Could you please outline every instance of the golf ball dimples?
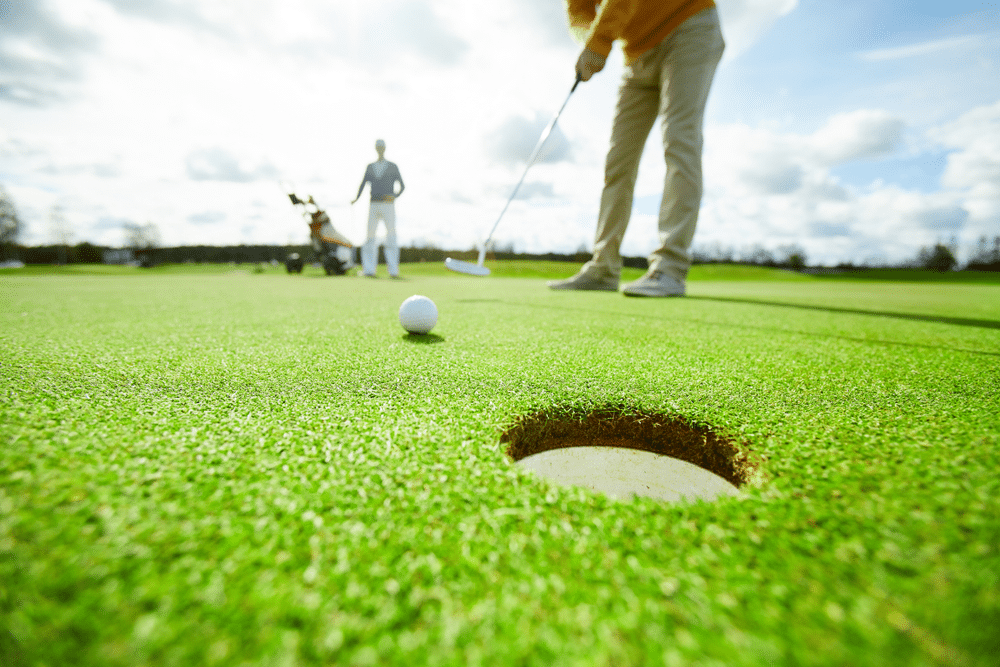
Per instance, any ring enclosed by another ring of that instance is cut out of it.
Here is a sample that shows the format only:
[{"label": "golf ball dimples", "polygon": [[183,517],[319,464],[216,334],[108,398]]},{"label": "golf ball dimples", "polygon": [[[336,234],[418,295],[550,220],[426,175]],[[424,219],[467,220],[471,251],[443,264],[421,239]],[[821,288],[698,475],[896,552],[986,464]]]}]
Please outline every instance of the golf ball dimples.
[{"label": "golf ball dimples", "polygon": [[405,300],[401,305],[399,311],[399,320],[404,329],[413,334],[426,334],[435,326],[438,316],[437,308],[433,301],[427,297],[420,295],[413,295]]}]

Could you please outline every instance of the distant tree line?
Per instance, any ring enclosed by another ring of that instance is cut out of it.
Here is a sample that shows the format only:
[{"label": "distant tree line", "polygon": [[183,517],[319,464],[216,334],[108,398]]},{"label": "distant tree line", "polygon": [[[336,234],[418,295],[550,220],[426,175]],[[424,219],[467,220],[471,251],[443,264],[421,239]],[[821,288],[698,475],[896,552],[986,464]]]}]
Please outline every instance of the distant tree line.
[{"label": "distant tree line", "polygon": [[[180,263],[220,263],[249,264],[283,262],[293,252],[309,260],[313,253],[311,245],[262,245],[147,247],[132,246],[130,256],[138,264],[145,266]],[[84,243],[67,247],[60,245],[27,246],[15,245],[10,249],[10,256],[28,264],[91,263],[102,263],[108,251],[116,251],[121,249]],[[404,263],[429,262],[443,262],[446,257],[475,260],[479,253],[475,250],[447,250],[425,245],[400,247],[400,261]],[[556,253],[533,254],[516,252],[508,248],[489,252],[490,259],[526,259],[577,262],[582,263],[590,258],[590,253],[580,252],[566,254]],[[645,257],[625,258],[625,265],[646,268]],[[380,261],[385,261],[380,248]]]},{"label": "distant tree line", "polygon": [[104,247],[83,242],[73,246],[66,246],[59,244],[36,246],[24,246],[16,245],[8,249],[9,258],[22,260],[25,264],[78,264],[103,263]]},{"label": "distant tree line", "polygon": [[[694,264],[706,264],[721,263],[763,266],[801,271],[808,268],[806,251],[796,244],[780,246],[773,251],[758,244],[739,249],[717,243],[697,246],[693,250]],[[837,264],[834,269],[846,270],[870,268],[917,268],[944,272],[956,269],[959,263],[957,259],[957,242],[953,240],[948,243],[941,242],[920,248],[915,256],[899,263],[845,262]],[[983,235],[978,241],[975,249],[963,269],[973,271],[1000,271],[1000,235],[990,239]]]},{"label": "distant tree line", "polygon": [[0,261],[17,259],[14,252],[21,229],[20,219],[12,198],[8,194],[1,184],[0,187]]},{"label": "distant tree line", "polygon": [[[285,261],[294,252],[309,261],[313,253],[311,246],[303,245],[243,245],[217,246],[201,245],[168,247],[132,246],[129,250],[131,259],[140,266],[183,263],[210,263],[255,264]],[[798,246],[785,246],[775,251],[757,245],[738,250],[716,246],[694,248],[694,264],[738,264],[779,268],[798,271],[808,270],[806,252]],[[27,264],[62,264],[103,263],[109,257],[108,252],[120,249],[83,242],[70,246],[58,244],[35,246],[4,243],[0,260],[17,259]],[[915,257],[897,264],[881,264],[877,268],[919,268],[945,272],[953,270],[958,266],[953,245],[939,243],[921,248]],[[441,262],[447,257],[475,261],[478,256],[478,250],[449,250],[423,245],[400,247],[400,259],[402,263]],[[992,239],[981,238],[964,269],[978,271],[1000,271],[1000,235]],[[501,260],[518,259],[556,261],[583,263],[591,258],[591,253],[581,250],[571,253],[520,253],[508,247],[489,251],[488,258]],[[624,266],[643,269],[647,267],[646,257],[623,257]],[[830,268],[844,270],[874,268],[874,264],[845,262]],[[380,248],[380,262],[385,260]]]},{"label": "distant tree line", "polygon": [[[131,257],[140,265],[153,266],[159,264],[186,263],[267,263],[273,261],[283,262],[286,256],[294,252],[307,257],[311,251],[311,247],[306,245],[279,246],[275,245],[250,245],[218,246],[199,245],[195,246],[160,247],[129,247]],[[28,264],[57,264],[64,247],[56,245],[38,246],[15,246],[10,255]],[[107,246],[99,246],[84,242],[68,248],[65,253],[67,263],[103,263],[108,251],[116,251],[121,249]]]},{"label": "distant tree line", "polygon": [[775,250],[771,250],[757,243],[740,249],[716,243],[695,246],[692,250],[694,264],[740,264],[790,269],[798,271],[807,268],[807,254],[804,248],[796,244],[789,244],[780,246]]},{"label": "distant tree line", "polygon": [[985,236],[981,236],[977,244],[976,248],[965,268],[969,270],[992,271],[1000,271],[1000,236],[996,236],[991,241]]},{"label": "distant tree line", "polygon": [[[58,244],[25,247],[17,242],[24,228],[12,199],[0,184],[0,261],[16,260],[29,264],[101,263],[113,258],[127,257],[140,266],[181,263],[215,263],[254,264],[282,262],[294,252],[309,261],[313,253],[310,245],[252,245],[160,247],[160,234],[155,224],[125,223],[123,228],[127,253],[120,249],[83,242],[70,246],[71,233],[60,208],[55,206],[50,217]],[[693,259],[696,264],[730,263],[772,267],[800,271],[808,269],[806,250],[796,244],[781,245],[775,251],[758,244],[739,249],[716,243],[693,248]],[[915,257],[893,266],[948,271],[957,268],[957,242],[953,241],[921,248]],[[400,260],[405,263],[442,262],[447,256],[469,260],[477,259],[478,252],[474,249],[462,251],[441,249],[430,245],[401,247]],[[991,238],[981,236],[964,269],[978,271],[1000,271],[1000,235]],[[495,259],[528,259],[584,263],[592,255],[583,247],[573,253],[518,253],[510,244],[492,248],[488,256]],[[643,269],[647,267],[646,257],[624,257],[625,266]],[[847,270],[874,267],[869,263],[843,263],[832,268]],[[380,262],[385,260],[380,249]]]}]

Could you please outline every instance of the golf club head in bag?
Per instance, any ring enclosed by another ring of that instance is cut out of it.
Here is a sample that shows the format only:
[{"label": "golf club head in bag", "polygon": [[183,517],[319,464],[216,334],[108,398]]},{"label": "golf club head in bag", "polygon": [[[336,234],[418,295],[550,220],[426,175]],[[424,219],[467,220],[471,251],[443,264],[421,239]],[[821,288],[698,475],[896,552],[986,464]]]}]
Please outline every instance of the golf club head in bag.
[{"label": "golf club head in bag", "polygon": [[478,276],[490,276],[490,270],[484,266],[486,250],[499,223],[510,204],[515,197],[526,176],[528,171],[537,158],[543,146],[550,135],[573,93],[581,80],[579,74],[561,107],[543,131],[527,161],[524,172],[512,192],[485,241],[480,245],[478,263],[474,264],[448,257],[445,261],[446,268],[455,272]]},{"label": "golf club head in bag", "polygon": [[[311,219],[309,223],[310,233],[314,249],[322,261],[324,270],[327,275],[343,275],[354,266],[355,246],[342,234],[335,229],[328,215],[317,206],[317,211],[311,214]],[[314,200],[310,197],[309,203],[316,205]]]},{"label": "golf club head in bag", "polygon": [[326,275],[342,275],[355,266],[356,246],[345,236],[336,230],[328,214],[322,209],[311,195],[304,199],[289,191],[291,188],[282,184],[291,203],[300,209],[307,222],[310,232],[310,239],[317,261],[321,262]]},{"label": "golf club head in bag", "polygon": [[328,215],[324,211],[320,210],[311,215],[311,220],[309,224],[311,236],[318,241],[327,244],[334,244],[348,248],[352,248],[355,246],[344,235],[340,233],[334,228]]}]

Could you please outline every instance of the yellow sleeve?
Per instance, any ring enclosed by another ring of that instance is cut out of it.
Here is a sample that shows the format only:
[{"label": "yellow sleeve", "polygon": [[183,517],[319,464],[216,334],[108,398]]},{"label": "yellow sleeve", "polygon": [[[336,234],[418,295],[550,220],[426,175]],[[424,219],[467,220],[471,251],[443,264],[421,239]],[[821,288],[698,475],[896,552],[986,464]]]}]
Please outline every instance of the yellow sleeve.
[{"label": "yellow sleeve", "polygon": [[594,20],[591,22],[589,32],[586,39],[586,47],[592,51],[604,56],[609,55],[614,41],[622,36],[623,31],[635,12],[637,0],[603,0]]},{"label": "yellow sleeve", "polygon": [[582,27],[589,28],[597,13],[596,9],[598,4],[598,0],[565,0],[565,4],[570,27]]},{"label": "yellow sleeve", "polygon": [[582,44],[586,43],[590,27],[596,15],[596,0],[564,0],[570,32],[571,36],[577,41]]}]

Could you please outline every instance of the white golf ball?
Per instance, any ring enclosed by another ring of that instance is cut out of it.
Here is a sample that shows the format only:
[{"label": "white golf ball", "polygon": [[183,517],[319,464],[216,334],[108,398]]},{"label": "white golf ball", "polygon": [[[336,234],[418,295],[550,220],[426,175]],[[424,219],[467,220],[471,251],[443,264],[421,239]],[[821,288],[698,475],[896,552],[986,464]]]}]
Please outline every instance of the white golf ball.
[{"label": "white golf ball", "polygon": [[405,330],[413,334],[427,334],[435,325],[438,318],[438,312],[435,304],[430,298],[420,295],[414,295],[404,300],[399,309],[399,321]]}]

